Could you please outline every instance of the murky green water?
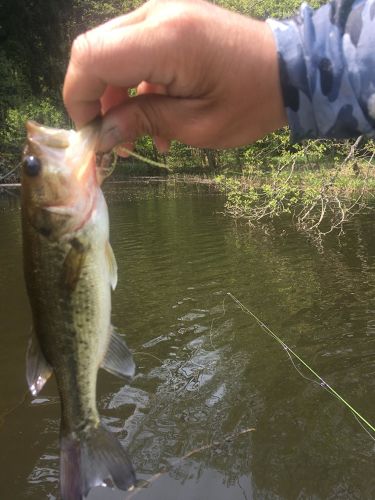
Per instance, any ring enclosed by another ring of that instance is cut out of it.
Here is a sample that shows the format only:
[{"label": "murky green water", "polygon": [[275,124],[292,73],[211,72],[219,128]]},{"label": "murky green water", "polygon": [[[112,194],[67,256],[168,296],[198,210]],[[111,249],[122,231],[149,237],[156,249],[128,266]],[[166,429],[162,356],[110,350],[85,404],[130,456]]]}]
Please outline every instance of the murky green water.
[{"label": "murky green water", "polygon": [[[150,500],[324,499],[375,499],[375,444],[348,411],[319,386],[301,378],[290,363],[285,352],[226,296],[229,291],[259,316],[368,419],[375,423],[375,215],[363,216],[350,226],[339,244],[336,239],[327,240],[323,255],[293,230],[282,236],[252,232],[221,216],[223,198],[201,188],[169,189],[160,185],[108,187],[113,246],[119,266],[119,285],[113,297],[113,323],[127,335],[128,345],[134,350],[139,372],[130,386],[103,372],[98,387],[100,412],[106,422],[127,447],[140,478],[150,481],[149,487],[131,494],[99,488],[91,492],[89,500],[125,499]],[[20,218],[18,198],[15,193],[0,196],[0,333],[0,499],[58,499],[58,452],[59,406],[54,383],[50,381],[35,401],[25,394],[24,357],[30,324],[30,315],[22,281]]]}]

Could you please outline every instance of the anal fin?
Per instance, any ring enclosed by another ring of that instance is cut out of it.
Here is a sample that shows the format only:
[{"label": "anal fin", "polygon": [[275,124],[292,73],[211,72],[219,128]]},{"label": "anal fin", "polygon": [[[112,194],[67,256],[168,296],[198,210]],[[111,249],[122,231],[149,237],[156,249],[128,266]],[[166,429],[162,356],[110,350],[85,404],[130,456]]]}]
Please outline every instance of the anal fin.
[{"label": "anal fin", "polygon": [[135,370],[135,365],[133,357],[124,340],[118,333],[117,334],[112,326],[112,330],[109,345],[106,354],[101,365],[104,369],[113,374],[123,378],[130,378],[134,376]]},{"label": "anal fin", "polygon": [[29,389],[32,395],[35,396],[39,393],[52,373],[52,368],[46,360],[42,352],[38,341],[34,333],[32,331],[28,346],[26,356],[26,377]]}]

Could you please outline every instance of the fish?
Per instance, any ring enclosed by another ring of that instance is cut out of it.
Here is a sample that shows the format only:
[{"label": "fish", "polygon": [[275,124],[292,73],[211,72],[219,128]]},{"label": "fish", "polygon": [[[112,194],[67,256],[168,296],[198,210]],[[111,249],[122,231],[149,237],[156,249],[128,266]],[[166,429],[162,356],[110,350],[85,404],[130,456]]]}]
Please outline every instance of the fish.
[{"label": "fish", "polygon": [[60,487],[62,500],[78,500],[87,496],[91,488],[98,486],[115,486],[122,490],[131,489],[136,483],[136,475],[128,454],[114,435],[106,429],[99,416],[96,398],[97,375],[100,367],[129,381],[135,373],[135,365],[132,355],[123,338],[111,324],[111,294],[117,284],[117,265],[109,240],[109,227],[108,212],[101,185],[110,170],[104,161],[97,161],[96,147],[100,131],[100,123],[92,123],[78,131],[46,127],[33,121],[27,121],[27,141],[23,154],[21,176],[21,201],[24,277],[32,315],[32,330],[26,357],[26,379],[32,395],[36,397],[53,372],[56,380],[61,406],[60,441]]}]

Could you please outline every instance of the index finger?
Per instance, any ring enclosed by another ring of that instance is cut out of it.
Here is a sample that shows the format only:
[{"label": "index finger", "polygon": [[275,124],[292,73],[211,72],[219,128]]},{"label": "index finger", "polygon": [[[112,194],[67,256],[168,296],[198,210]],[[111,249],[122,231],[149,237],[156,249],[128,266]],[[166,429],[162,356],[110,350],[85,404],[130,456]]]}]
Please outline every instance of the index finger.
[{"label": "index finger", "polygon": [[150,37],[140,36],[140,26],[145,17],[147,11],[146,4],[138,10],[110,21],[78,37],[73,43],[70,61],[65,78],[63,93],[64,102],[68,112],[79,128],[96,117],[101,111],[100,99],[108,85],[125,88],[138,85],[147,71],[145,65],[140,65],[139,60],[150,60]]}]

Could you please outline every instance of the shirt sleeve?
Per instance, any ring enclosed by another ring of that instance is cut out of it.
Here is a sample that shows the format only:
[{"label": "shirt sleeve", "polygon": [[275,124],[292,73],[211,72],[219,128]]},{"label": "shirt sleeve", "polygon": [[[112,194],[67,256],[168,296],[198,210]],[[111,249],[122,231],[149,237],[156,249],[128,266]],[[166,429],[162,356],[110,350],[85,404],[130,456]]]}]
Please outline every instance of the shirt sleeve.
[{"label": "shirt sleeve", "polygon": [[314,12],[307,3],[303,3],[297,16],[287,20],[266,20],[273,32],[277,45],[282,93],[293,140],[297,141],[309,138],[349,138],[363,134],[375,137],[375,0],[338,0],[328,3]]}]

